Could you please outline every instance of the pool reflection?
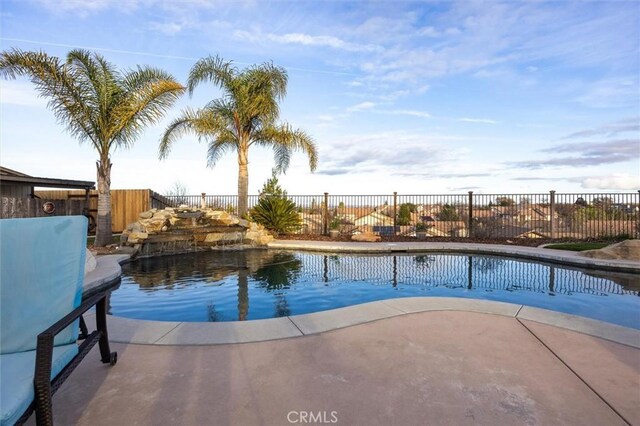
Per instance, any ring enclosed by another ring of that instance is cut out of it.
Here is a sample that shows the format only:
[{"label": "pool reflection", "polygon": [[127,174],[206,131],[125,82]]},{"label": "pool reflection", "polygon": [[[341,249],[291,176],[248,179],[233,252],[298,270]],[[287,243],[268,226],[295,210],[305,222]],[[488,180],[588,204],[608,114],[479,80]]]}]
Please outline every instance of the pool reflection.
[{"label": "pool reflection", "polygon": [[[563,297],[563,305],[557,310],[587,315],[581,311],[600,310],[602,318],[609,321],[615,307],[604,307],[597,300],[607,296],[623,296],[628,309],[640,306],[628,301],[628,296],[640,295],[640,277],[636,275],[584,270],[499,257],[452,255],[347,255],[343,256],[261,250],[198,253],[139,260],[123,267],[123,285],[114,294],[111,302],[113,314],[140,318],[146,315],[162,315],[153,319],[192,321],[224,321],[279,317],[328,309],[392,297],[413,296],[440,296],[478,298],[554,308],[551,298]],[[629,321],[640,324],[640,313],[621,313],[635,317]],[[176,311],[187,311],[186,316]],[[201,312],[206,305],[206,313]]]}]

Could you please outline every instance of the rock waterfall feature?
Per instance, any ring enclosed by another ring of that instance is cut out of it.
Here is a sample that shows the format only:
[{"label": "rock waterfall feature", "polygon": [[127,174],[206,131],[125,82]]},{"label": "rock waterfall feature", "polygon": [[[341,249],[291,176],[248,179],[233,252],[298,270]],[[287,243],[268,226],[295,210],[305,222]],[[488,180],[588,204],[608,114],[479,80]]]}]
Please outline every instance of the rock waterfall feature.
[{"label": "rock waterfall feature", "polygon": [[239,218],[224,211],[207,208],[191,208],[184,205],[176,208],[153,209],[140,213],[138,221],[130,224],[121,236],[120,246],[134,248],[138,256],[145,257],[218,249],[235,249],[265,247],[273,238],[261,225]]}]

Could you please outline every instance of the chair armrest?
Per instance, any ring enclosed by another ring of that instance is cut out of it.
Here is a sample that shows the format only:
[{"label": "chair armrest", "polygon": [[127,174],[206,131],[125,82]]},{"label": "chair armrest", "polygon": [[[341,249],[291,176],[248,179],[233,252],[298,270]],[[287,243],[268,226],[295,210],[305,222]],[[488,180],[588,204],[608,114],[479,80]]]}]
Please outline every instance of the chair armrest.
[{"label": "chair armrest", "polygon": [[93,296],[87,299],[71,312],[44,331],[37,336],[35,380],[46,378],[50,382],[51,367],[54,343],[54,339],[56,335],[65,329],[83,314],[93,306],[97,304],[101,299],[106,297],[107,293],[102,293]]},{"label": "chair armrest", "polygon": [[38,341],[40,341],[41,336],[44,338],[52,338],[70,325],[83,314],[93,306],[97,304],[97,302],[106,297],[107,293],[99,293],[85,300],[76,308],[64,317],[58,321],[39,335],[38,336]]},{"label": "chair armrest", "polygon": [[[52,394],[51,379],[52,363],[54,343],[55,336],[70,325],[83,314],[102,299],[106,297],[108,293],[97,294],[85,300],[76,308],[43,332],[37,336],[36,357],[34,380],[36,415],[38,424],[52,424],[51,409],[51,398]],[[39,417],[44,415],[44,419]]]}]

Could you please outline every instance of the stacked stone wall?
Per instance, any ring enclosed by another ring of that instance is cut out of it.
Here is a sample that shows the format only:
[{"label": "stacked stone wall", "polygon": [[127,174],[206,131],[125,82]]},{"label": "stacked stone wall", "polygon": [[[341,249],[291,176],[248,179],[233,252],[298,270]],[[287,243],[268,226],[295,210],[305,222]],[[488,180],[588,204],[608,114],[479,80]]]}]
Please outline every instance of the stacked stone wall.
[{"label": "stacked stone wall", "polygon": [[121,235],[121,245],[134,248],[140,256],[144,257],[216,249],[241,249],[245,247],[265,247],[274,238],[260,225],[234,216],[224,211],[205,208],[190,208],[186,206],[176,208],[154,209],[140,213],[138,221],[128,225]]}]

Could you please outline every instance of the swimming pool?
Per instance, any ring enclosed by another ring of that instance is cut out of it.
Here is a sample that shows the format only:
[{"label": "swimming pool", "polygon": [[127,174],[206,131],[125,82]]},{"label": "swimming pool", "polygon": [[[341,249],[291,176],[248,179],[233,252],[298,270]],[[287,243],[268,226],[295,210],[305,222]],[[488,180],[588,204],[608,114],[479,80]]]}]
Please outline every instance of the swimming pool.
[{"label": "swimming pool", "polygon": [[203,252],[138,260],[124,265],[121,285],[111,296],[109,313],[130,318],[165,321],[238,321],[279,317],[320,311],[398,297],[454,297],[489,300],[528,305],[591,318],[640,329],[640,275],[572,268],[511,258],[461,254],[333,255],[314,253],[266,250]]}]

